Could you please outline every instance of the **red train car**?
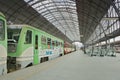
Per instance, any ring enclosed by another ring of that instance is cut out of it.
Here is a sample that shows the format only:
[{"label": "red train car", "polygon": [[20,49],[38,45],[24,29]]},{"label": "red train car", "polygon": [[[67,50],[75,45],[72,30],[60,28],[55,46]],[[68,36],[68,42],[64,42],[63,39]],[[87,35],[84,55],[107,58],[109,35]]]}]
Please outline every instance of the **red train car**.
[{"label": "red train car", "polygon": [[64,53],[65,55],[74,51],[75,51],[75,50],[74,46],[70,43],[65,41],[64,44]]}]

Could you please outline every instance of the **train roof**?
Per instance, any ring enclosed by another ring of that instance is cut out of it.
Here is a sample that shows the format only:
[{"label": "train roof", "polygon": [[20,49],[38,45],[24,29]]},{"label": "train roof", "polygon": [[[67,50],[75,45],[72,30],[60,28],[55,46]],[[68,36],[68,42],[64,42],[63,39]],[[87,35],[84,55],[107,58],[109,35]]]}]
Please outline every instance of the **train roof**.
[{"label": "train roof", "polygon": [[45,32],[41,30],[29,25],[25,24],[11,24],[7,26],[9,27],[7,28],[14,29],[20,29],[26,27],[36,30],[38,30],[43,32]]},{"label": "train roof", "polygon": [[22,24],[23,25],[19,24],[13,24],[11,25],[12,24],[8,25],[8,28],[15,29],[21,29],[23,27],[28,26],[30,25]]}]

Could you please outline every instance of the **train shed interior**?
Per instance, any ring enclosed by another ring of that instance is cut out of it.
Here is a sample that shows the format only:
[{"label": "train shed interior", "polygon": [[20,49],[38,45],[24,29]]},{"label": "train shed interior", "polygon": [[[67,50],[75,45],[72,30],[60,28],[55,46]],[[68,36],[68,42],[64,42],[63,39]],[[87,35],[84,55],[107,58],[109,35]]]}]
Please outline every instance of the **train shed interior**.
[{"label": "train shed interior", "polygon": [[[33,46],[28,50],[35,49],[32,51],[25,51],[22,53],[28,52],[27,55],[31,52],[33,58],[32,58],[35,62],[34,64],[30,63],[26,69],[25,63],[21,63],[19,61],[28,59],[28,56],[22,57],[25,56],[20,54],[21,47],[16,48],[16,54],[12,54],[7,53],[6,64],[8,69],[8,62],[15,63],[19,62],[20,65],[15,65],[21,67],[25,66],[24,69],[20,69],[16,71],[12,72],[10,69],[7,74],[3,75],[4,70],[0,66],[0,72],[2,75],[0,75],[0,80],[34,80],[32,79],[41,80],[39,79],[46,80],[55,80],[53,79],[59,80],[63,79],[64,80],[81,80],[79,79],[86,80],[119,80],[120,78],[118,74],[120,74],[119,68],[120,64],[120,0],[0,0],[0,12],[4,14],[6,21],[6,25],[19,25],[23,26],[17,26],[17,29],[20,28],[25,27],[24,30],[18,30],[14,33],[21,33],[24,37],[27,32],[21,32],[26,30],[29,26],[33,26],[29,30],[34,30],[28,33],[32,33],[28,36],[28,43],[34,44],[29,46]],[[35,32],[35,38],[29,41],[29,37],[33,36],[32,32]],[[37,57],[42,53],[46,53],[41,58]],[[19,44],[22,45],[23,38],[19,37],[21,40]],[[8,37],[10,30],[9,32],[8,28],[6,32]],[[22,47],[27,50],[28,45]],[[2,29],[0,26],[0,36]],[[23,25],[29,25],[27,28]],[[46,36],[41,35],[42,32]],[[57,53],[53,57],[53,53]],[[14,41],[15,44],[19,41]],[[1,62],[3,57],[0,57]],[[9,43],[8,39],[6,43]],[[27,44],[24,41],[23,44]],[[9,49],[5,50],[8,52]],[[15,27],[10,27],[11,29]],[[10,33],[12,34],[12,29]],[[0,42],[0,46],[1,44],[3,42]],[[41,63],[38,65],[39,61]],[[39,29],[40,31],[41,33],[39,33]],[[44,46],[40,45],[44,44]],[[0,50],[2,50],[1,46]],[[38,53],[40,54],[35,54]]]}]

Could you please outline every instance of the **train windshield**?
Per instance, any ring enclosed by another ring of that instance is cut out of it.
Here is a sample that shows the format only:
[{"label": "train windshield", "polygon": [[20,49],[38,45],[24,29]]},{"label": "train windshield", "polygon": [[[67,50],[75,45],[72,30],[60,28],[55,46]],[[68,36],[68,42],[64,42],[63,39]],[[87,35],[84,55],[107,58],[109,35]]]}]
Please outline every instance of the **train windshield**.
[{"label": "train windshield", "polygon": [[4,25],[4,21],[0,20],[0,40],[4,40],[5,36],[5,30],[3,29],[5,29]]},{"label": "train windshield", "polygon": [[12,26],[8,26],[8,52],[15,52],[17,47],[17,42],[18,44],[19,37],[21,30],[21,28],[19,27]]}]

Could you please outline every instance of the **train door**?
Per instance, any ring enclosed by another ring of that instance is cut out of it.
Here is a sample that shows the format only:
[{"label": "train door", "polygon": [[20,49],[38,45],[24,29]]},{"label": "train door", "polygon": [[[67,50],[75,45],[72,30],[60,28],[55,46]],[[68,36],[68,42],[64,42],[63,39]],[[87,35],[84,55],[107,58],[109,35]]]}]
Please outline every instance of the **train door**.
[{"label": "train door", "polygon": [[34,43],[34,58],[33,56],[34,60],[34,64],[38,64],[39,62],[39,56],[38,43],[38,34],[35,34],[35,36],[34,40],[35,38]]}]

